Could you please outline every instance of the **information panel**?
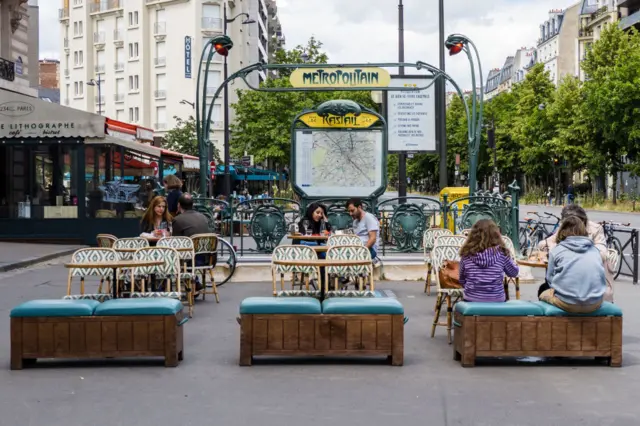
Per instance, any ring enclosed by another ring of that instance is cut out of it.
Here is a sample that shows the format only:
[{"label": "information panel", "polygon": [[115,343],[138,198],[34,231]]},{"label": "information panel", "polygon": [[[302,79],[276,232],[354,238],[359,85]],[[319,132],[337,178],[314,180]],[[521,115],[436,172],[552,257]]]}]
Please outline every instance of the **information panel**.
[{"label": "information panel", "polygon": [[[389,91],[387,96],[388,146],[390,152],[408,151],[413,152],[436,152],[436,138],[435,129],[436,125],[435,114],[435,84],[428,88],[418,91]],[[390,87],[423,87],[430,83],[429,79],[417,77],[393,76]]]},{"label": "information panel", "polygon": [[341,196],[368,197],[383,186],[383,135],[381,130],[361,130],[357,131],[341,130],[307,130],[297,129],[295,137],[295,184],[309,197],[328,197]]}]

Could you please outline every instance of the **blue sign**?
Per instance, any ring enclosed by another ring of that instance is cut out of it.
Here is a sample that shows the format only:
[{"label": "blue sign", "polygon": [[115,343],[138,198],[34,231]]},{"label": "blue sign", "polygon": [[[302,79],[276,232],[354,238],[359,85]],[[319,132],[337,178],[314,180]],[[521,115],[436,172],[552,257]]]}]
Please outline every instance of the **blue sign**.
[{"label": "blue sign", "polygon": [[21,56],[18,56],[18,57],[15,63],[15,74],[20,75],[24,74],[23,73],[23,61]]},{"label": "blue sign", "polygon": [[184,49],[185,65],[185,78],[190,79],[192,74],[191,70],[192,68],[192,58],[191,37],[189,36],[185,36],[185,45]]}]

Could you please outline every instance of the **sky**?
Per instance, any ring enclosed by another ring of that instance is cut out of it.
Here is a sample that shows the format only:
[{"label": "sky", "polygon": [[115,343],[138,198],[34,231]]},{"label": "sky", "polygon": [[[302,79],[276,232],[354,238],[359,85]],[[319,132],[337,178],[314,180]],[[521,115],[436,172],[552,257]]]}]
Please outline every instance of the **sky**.
[{"label": "sky", "polygon": [[[398,0],[276,0],[287,49],[305,43],[312,36],[321,41],[331,63],[398,62]],[[539,35],[539,25],[547,19],[549,10],[565,8],[577,2],[573,0],[445,0],[445,34],[460,33],[469,37],[476,45],[479,51],[485,80],[489,69],[502,67],[507,56],[512,55],[521,47],[534,47]],[[438,66],[438,0],[403,0],[405,15],[405,62],[413,62],[419,60]],[[60,58],[60,27],[57,10],[60,6],[59,0],[40,0],[40,58]],[[446,70],[465,90],[472,87],[469,63],[464,54],[446,58]],[[407,68],[406,75],[412,71]]]}]

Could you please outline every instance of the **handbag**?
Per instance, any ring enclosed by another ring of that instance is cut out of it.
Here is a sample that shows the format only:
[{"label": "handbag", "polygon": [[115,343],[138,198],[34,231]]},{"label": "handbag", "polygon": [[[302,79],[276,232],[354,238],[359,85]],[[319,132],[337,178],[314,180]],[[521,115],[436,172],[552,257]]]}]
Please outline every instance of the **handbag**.
[{"label": "handbag", "polygon": [[446,260],[443,265],[438,272],[439,276],[440,287],[444,289],[461,289],[463,288],[459,281],[459,271],[460,265],[458,261]]}]

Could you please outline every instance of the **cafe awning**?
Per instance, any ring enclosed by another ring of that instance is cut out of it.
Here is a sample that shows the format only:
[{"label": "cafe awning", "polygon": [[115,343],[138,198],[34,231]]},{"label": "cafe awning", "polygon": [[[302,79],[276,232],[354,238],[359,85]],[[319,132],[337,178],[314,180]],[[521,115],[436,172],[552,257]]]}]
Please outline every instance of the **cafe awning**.
[{"label": "cafe awning", "polygon": [[98,115],[48,102],[21,94],[7,91],[2,91],[0,102],[0,139],[9,138],[13,139],[26,138],[48,138],[52,139],[69,138],[85,138],[90,137],[101,138],[105,136],[105,117]]},{"label": "cafe awning", "polygon": [[103,138],[91,138],[85,139],[85,144],[90,145],[114,145],[121,146],[127,149],[156,157],[160,157],[161,149],[145,144],[138,142],[131,141],[122,139],[107,135]]}]

